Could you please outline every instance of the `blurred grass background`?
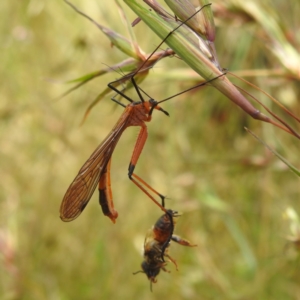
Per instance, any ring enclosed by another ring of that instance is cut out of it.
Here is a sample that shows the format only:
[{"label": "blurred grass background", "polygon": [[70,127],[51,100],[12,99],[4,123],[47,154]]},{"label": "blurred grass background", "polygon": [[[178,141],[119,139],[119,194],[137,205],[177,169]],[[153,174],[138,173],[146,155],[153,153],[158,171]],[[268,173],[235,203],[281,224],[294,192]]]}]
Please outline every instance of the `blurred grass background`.
[{"label": "blurred grass background", "polygon": [[[108,133],[122,112],[122,107],[114,105],[108,97],[93,109],[83,126],[79,126],[86,108],[108,82],[119,77],[117,73],[97,79],[63,99],[56,99],[69,87],[62,82],[119,62],[126,57],[110,45],[108,40],[90,23],[75,13],[62,1],[31,0],[27,1],[0,1],[2,16],[0,23],[1,54],[0,151],[1,170],[0,211],[0,299],[265,299],[300,299],[299,275],[299,254],[286,238],[290,234],[290,222],[282,216],[287,207],[293,207],[299,214],[299,179],[243,130],[247,126],[299,168],[299,141],[269,125],[252,120],[210,86],[165,103],[164,107],[170,114],[170,119],[156,111],[149,126],[149,138],[135,172],[169,198],[167,206],[183,213],[177,224],[176,233],[199,245],[191,249],[172,244],[170,255],[178,261],[179,272],[169,263],[170,274],[161,272],[151,294],[146,276],[142,274],[133,276],[132,272],[139,270],[142,258],[140,254],[146,232],[162,213],[127,179],[127,168],[139,128],[130,128],[124,133],[114,154],[112,164],[112,185],[115,205],[120,215],[115,225],[101,213],[97,191],[80,218],[70,223],[62,223],[58,211],[64,193],[84,162]],[[253,20],[241,21],[239,13],[229,18],[219,13],[216,19],[217,29],[216,47],[221,65],[233,72],[249,69],[274,69],[282,66],[260,39],[263,29]],[[153,97],[159,100],[191,86],[192,82],[178,81],[168,76],[173,70],[173,77],[179,76],[178,68],[185,66],[174,58],[161,61],[151,73],[142,87]],[[296,115],[300,116],[299,81],[292,81],[286,76],[252,77],[248,78],[282,102]],[[75,5],[102,24],[126,35],[113,1],[74,1]],[[278,12],[278,22],[299,48],[300,5],[278,1],[267,2],[271,9]],[[141,23],[135,29],[139,43],[146,52],[151,52],[160,41]],[[249,91],[290,122],[268,99],[247,87]],[[128,17],[133,20],[134,16],[127,8]],[[213,6],[222,3],[213,0]]]}]

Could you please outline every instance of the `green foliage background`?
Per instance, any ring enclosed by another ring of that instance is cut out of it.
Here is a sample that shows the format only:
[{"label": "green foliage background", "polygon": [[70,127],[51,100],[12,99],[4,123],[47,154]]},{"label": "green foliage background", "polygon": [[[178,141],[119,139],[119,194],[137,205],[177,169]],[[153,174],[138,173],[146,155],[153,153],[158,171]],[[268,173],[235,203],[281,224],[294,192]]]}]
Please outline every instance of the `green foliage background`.
[{"label": "green foliage background", "polygon": [[[146,232],[162,213],[127,179],[127,168],[139,128],[129,128],[124,134],[114,154],[112,164],[112,183],[115,205],[120,215],[115,225],[101,213],[97,191],[80,218],[70,224],[60,221],[58,210],[65,191],[82,165],[99,143],[103,140],[122,113],[122,107],[115,105],[108,97],[95,107],[84,124],[79,126],[85,110],[94,98],[106,87],[107,83],[119,77],[117,73],[97,79],[63,99],[56,100],[68,87],[64,81],[119,62],[126,57],[110,45],[106,37],[90,23],[71,10],[63,1],[26,0],[22,1],[1,1],[0,37],[1,41],[0,162],[0,256],[0,295],[1,299],[190,299],[300,299],[299,273],[299,253],[285,238],[291,234],[289,221],[283,215],[287,207],[293,207],[299,214],[299,179],[242,128],[247,126],[291,162],[299,168],[299,141],[269,125],[252,120],[210,86],[164,103],[164,107],[170,114],[170,119],[156,111],[149,126],[149,139],[135,171],[160,192],[168,196],[167,206],[182,212],[176,228],[176,233],[198,245],[197,249],[172,245],[170,254],[179,264],[179,272],[169,263],[170,274],[161,272],[151,294],[148,279],[142,274],[133,276],[132,272],[139,270],[142,259],[141,250]],[[238,13],[229,18],[220,14],[216,17],[217,33],[216,49],[222,66],[237,74],[246,69],[280,70],[281,65],[264,44],[260,26],[253,20],[241,21]],[[181,68],[186,67],[177,58],[164,60],[152,70],[142,86],[153,98],[162,99],[195,84],[192,80],[183,80]],[[299,116],[299,82],[284,76],[259,76],[255,71],[249,79],[274,96]],[[114,1],[74,1],[74,4],[104,25],[128,36],[124,25],[121,21]],[[290,4],[279,1],[265,2],[278,13],[278,20],[299,48],[299,3]],[[160,41],[141,23],[134,29],[139,43],[146,52],[151,52]],[[290,122],[270,101],[250,88],[245,88]],[[134,20],[134,15],[126,8],[129,19]],[[213,5],[221,3],[213,0]]]}]

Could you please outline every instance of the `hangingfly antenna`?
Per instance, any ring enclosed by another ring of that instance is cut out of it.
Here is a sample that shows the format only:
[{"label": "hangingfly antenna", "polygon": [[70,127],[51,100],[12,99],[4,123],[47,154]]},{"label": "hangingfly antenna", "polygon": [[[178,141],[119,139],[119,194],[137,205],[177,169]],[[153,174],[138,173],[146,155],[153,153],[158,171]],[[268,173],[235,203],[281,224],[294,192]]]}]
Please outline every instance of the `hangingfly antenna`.
[{"label": "hangingfly antenna", "polygon": [[150,59],[155,53],[170,36],[182,26],[185,24],[201,11],[206,7],[211,5],[211,3],[207,4],[206,4],[203,6],[189,17],[185,20],[180,23],[179,25],[169,32],[166,36],[159,44],[154,50],[147,58],[144,62],[131,76],[133,77],[138,73],[145,70],[142,69],[143,67]]}]

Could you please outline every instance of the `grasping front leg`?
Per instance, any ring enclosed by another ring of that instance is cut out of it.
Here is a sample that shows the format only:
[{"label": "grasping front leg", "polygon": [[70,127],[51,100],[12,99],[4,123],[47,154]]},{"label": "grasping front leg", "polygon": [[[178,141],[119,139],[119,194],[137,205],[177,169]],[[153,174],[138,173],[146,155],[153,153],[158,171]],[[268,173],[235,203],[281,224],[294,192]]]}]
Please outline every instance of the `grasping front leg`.
[{"label": "grasping front leg", "polygon": [[[131,160],[129,166],[128,173],[129,179],[141,189],[150,199],[164,211],[166,212],[166,209],[164,207],[164,201],[165,197],[154,189],[142,179],[134,173],[134,170],[138,160],[146,141],[148,136],[147,129],[146,125],[143,122],[141,125],[141,129],[138,136],[134,149]],[[161,200],[162,204],[159,203],[145,188],[146,187],[161,198]]]}]

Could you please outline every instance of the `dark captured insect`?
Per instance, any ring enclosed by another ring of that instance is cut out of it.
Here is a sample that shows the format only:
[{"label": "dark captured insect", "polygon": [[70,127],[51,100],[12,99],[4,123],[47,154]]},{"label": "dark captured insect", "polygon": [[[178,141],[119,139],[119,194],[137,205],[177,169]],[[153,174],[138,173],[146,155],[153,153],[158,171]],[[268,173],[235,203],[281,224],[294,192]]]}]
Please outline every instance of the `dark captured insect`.
[{"label": "dark captured insect", "polygon": [[144,260],[141,265],[142,270],[132,274],[145,273],[150,281],[150,288],[152,291],[152,284],[157,282],[156,276],[157,277],[161,270],[168,272],[165,267],[166,267],[167,263],[164,258],[166,258],[174,264],[177,270],[177,265],[175,260],[168,254],[168,252],[170,245],[170,241],[173,241],[180,244],[180,245],[192,247],[197,246],[190,243],[190,242],[178,236],[173,234],[174,230],[175,222],[174,218],[179,216],[177,212],[172,210],[167,210],[165,214],[160,217],[155,224],[152,229],[149,230],[146,236],[144,243]]}]

